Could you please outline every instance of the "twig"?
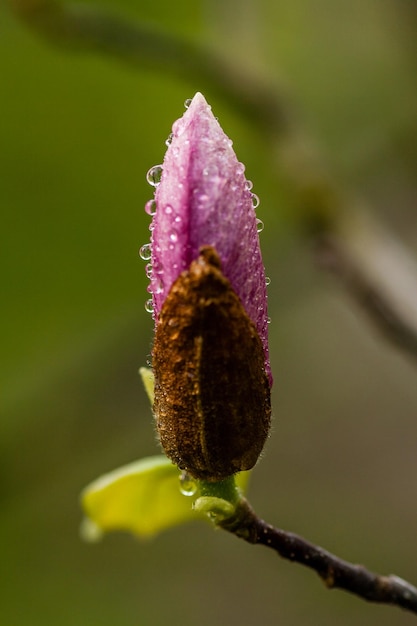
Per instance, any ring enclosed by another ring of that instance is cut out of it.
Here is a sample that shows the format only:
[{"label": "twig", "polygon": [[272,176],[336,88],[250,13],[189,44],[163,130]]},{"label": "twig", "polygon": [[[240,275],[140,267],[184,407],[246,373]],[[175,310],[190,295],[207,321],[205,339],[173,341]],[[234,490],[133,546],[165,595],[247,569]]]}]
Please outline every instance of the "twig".
[{"label": "twig", "polygon": [[289,122],[290,113],[281,96],[277,96],[277,90],[228,62],[201,45],[157,29],[150,24],[132,23],[103,9],[84,4],[62,3],[52,0],[8,0],[14,13],[33,30],[56,45],[63,46],[76,51],[104,54],[136,68],[149,68],[174,75],[185,80],[205,85],[266,131],[280,134],[286,129]]},{"label": "twig", "polygon": [[[320,167],[315,150],[308,146],[298,120],[294,120],[293,107],[276,86],[265,82],[196,44],[140,24],[135,24],[91,6],[59,3],[52,0],[7,0],[15,13],[33,29],[57,45],[64,45],[76,50],[103,53],[138,68],[150,67],[194,82],[218,94],[261,129],[270,142],[274,155],[278,156],[280,171],[284,168],[292,183],[300,210],[296,217],[299,227],[316,241],[323,267],[335,274],[355,302],[365,309],[369,318],[395,346],[417,360],[417,266],[408,250],[390,236],[391,245],[385,246],[389,238],[379,222],[372,220],[378,228],[358,227],[353,234],[345,228],[346,216],[356,215],[358,224],[362,222],[363,209],[355,210],[332,184]],[[402,251],[395,255],[395,273],[386,270],[391,260],[393,246]]]},{"label": "twig", "polygon": [[218,523],[219,526],[252,544],[261,544],[276,551],[281,557],[313,569],[320,577],[328,588],[338,588],[349,592],[371,602],[395,605],[417,614],[417,588],[406,581],[394,575],[382,576],[371,572],[361,565],[356,565],[343,560],[297,535],[271,526],[257,516],[246,500],[242,498],[233,518]]},{"label": "twig", "polygon": [[[411,278],[409,296],[405,305],[401,293],[408,278],[407,263],[397,257],[403,254],[403,250],[398,248],[397,242],[385,241],[383,253],[385,260],[390,260],[390,264],[384,263],[387,272],[384,276],[381,265],[377,269],[378,275],[384,278],[385,284],[377,283],[375,277],[370,278],[369,273],[378,262],[378,257],[375,250],[370,250],[368,245],[362,249],[362,262],[358,264],[358,259],[339,241],[333,236],[324,236],[316,239],[316,250],[317,260],[320,266],[336,275],[348,292],[363,309],[376,329],[388,340],[417,360],[417,335],[415,331],[415,322],[417,318],[417,292]],[[395,289],[400,283],[404,283],[396,296],[387,297],[385,290]],[[373,263],[370,268],[369,262]]]}]

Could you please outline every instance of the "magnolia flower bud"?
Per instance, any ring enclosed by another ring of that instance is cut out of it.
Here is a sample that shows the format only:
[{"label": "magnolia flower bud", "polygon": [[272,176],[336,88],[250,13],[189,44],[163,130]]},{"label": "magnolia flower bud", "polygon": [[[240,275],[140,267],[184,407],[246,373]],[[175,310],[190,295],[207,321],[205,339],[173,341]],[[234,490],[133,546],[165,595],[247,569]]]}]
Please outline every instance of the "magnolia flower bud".
[{"label": "magnolia flower bud", "polygon": [[208,480],[220,480],[238,471],[253,468],[267,438],[270,420],[270,388],[272,381],[268,354],[266,284],[259,243],[255,210],[258,200],[244,176],[244,166],[238,162],[230,141],[225,135],[202,95],[196,94],[184,116],[175,123],[163,165],[151,170],[149,176],[156,188],[155,199],[151,201],[155,209],[152,223],[150,284],[155,322],[155,338],[152,357],[155,379],[154,409],[160,440],[166,454],[173,462],[196,478]]}]

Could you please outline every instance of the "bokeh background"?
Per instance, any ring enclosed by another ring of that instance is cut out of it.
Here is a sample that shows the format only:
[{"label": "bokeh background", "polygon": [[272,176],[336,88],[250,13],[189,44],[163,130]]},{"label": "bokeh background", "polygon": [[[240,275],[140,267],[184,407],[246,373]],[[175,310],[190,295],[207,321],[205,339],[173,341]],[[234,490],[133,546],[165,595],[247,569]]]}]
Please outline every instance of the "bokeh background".
[{"label": "bokeh background", "polygon": [[[183,100],[202,90],[231,138],[262,203],[258,211],[266,225],[261,237],[269,286],[272,367],[275,375],[273,434],[252,479],[250,498],[258,513],[272,523],[301,534],[346,559],[417,582],[417,373],[414,365],[380,338],[335,282],[315,269],[308,244],[291,221],[291,187],[283,182],[261,134],[238,111],[195,79],[187,81],[148,65],[135,69],[97,53],[61,49],[45,41],[11,13],[11,3],[0,5],[0,122],[1,390],[0,622],[6,626],[121,626],[304,625],[407,626],[416,618],[395,608],[375,606],[338,591],[327,592],[314,573],[284,561],[263,547],[252,547],[201,522],[174,529],[147,543],[119,533],[98,544],[89,546],[79,539],[79,491],[98,475],[157,450],[150,409],[137,373],[150,351],[153,323],[144,309],[147,282],[137,248],[147,241],[149,218],[142,208],[152,193],[144,178],[149,167],[161,161],[172,122],[183,113]],[[132,22],[145,22],[191,41],[199,41],[251,72],[282,85],[335,180],[362,197],[397,236],[416,249],[416,6],[413,0],[241,0],[171,1],[97,0],[90,5],[110,7]]]}]

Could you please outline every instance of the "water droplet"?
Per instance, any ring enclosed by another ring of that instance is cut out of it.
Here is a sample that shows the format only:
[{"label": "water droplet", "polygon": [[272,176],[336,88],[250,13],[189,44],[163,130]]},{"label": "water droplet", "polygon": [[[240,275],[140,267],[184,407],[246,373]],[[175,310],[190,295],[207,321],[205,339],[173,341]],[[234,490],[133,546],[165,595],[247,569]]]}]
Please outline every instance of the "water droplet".
[{"label": "water droplet", "polygon": [[270,324],[271,323],[271,319],[269,316],[267,319],[267,324]]},{"label": "water droplet", "polygon": [[160,278],[155,281],[154,282],[154,294],[159,294],[163,292],[163,282],[161,278]]},{"label": "water droplet", "polygon": [[156,211],[156,203],[155,199],[150,199],[145,205],[145,211],[147,214],[152,216],[155,215]]},{"label": "water droplet", "polygon": [[172,214],[173,210],[172,206],[168,204],[165,207],[164,212],[165,210],[165,214],[169,215]]},{"label": "water droplet", "polygon": [[270,285],[271,281],[271,278],[267,276],[265,278],[265,282],[266,286]]},{"label": "water droplet", "polygon": [[264,224],[262,220],[258,219],[256,221],[257,227],[257,231],[258,233],[262,232],[264,228]]},{"label": "water droplet", "polygon": [[255,210],[259,205],[260,203],[259,197],[256,194],[252,193],[252,205]]},{"label": "water droplet", "polygon": [[178,215],[174,218],[174,222],[176,223],[180,223],[182,220],[182,218]]},{"label": "water droplet", "polygon": [[189,98],[185,100],[184,105],[185,108],[188,109],[192,102],[192,98]]},{"label": "water droplet", "polygon": [[149,313],[153,313],[154,311],[153,301],[151,297],[150,299],[149,298],[145,303],[145,310]]},{"label": "water droplet", "polygon": [[174,136],[175,135],[171,132],[165,142],[165,143],[168,147],[172,142]]},{"label": "water droplet", "polygon": [[186,472],[182,472],[179,479],[180,483],[180,490],[183,495],[188,496],[194,496],[197,491],[197,483],[191,475]]},{"label": "water droplet", "polygon": [[253,187],[253,182],[250,180],[246,180],[246,189],[250,191]]},{"label": "water droplet", "polygon": [[210,164],[203,169],[203,176],[208,177],[217,177],[219,174],[219,170],[217,166],[216,165]]},{"label": "water droplet", "polygon": [[155,187],[159,185],[161,178],[163,169],[163,165],[156,165],[149,169],[147,173],[146,178],[147,181],[150,185]]},{"label": "water droplet", "polygon": [[151,259],[152,252],[151,249],[151,245],[152,244],[149,243],[142,245],[139,251],[139,254],[142,259],[147,261]]},{"label": "water droplet", "polygon": [[145,272],[148,279],[151,279],[152,275],[152,271],[153,269],[151,264],[149,262],[145,267]]},{"label": "water droplet", "polygon": [[170,241],[174,243],[176,243],[178,240],[178,233],[174,231],[172,231],[169,236]]}]

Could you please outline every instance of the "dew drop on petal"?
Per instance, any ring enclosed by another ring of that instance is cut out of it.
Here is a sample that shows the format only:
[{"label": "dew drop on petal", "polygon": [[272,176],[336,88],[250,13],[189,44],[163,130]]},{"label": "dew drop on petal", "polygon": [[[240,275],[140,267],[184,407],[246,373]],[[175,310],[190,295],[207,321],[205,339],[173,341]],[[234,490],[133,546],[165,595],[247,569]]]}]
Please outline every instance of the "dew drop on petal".
[{"label": "dew drop on petal", "polygon": [[145,310],[149,313],[153,313],[154,311],[153,302],[152,297],[145,302]]},{"label": "dew drop on petal", "polygon": [[267,319],[267,324],[270,324],[271,323],[271,319],[269,316]]},{"label": "dew drop on petal", "polygon": [[191,475],[186,472],[182,472],[179,479],[180,483],[180,489],[181,493],[185,496],[194,496],[197,491],[197,484]]},{"label": "dew drop on petal", "polygon": [[172,243],[176,243],[178,240],[178,233],[175,231],[171,231],[170,235],[169,233],[169,238]]},{"label": "dew drop on petal", "polygon": [[250,191],[251,190],[253,186],[253,182],[251,180],[247,180],[246,183],[246,189]]},{"label": "dew drop on petal", "polygon": [[262,232],[264,228],[264,224],[262,220],[258,219],[256,221],[257,227],[257,231],[258,233]]},{"label": "dew drop on petal", "polygon": [[175,135],[171,132],[165,142],[165,143],[168,147],[172,142],[174,136]]},{"label": "dew drop on petal", "polygon": [[245,170],[245,166],[244,164],[239,162],[237,166],[236,171],[237,176],[241,176],[244,174]]},{"label": "dew drop on petal", "polygon": [[155,215],[156,211],[156,203],[155,199],[150,199],[145,205],[145,211],[147,214],[152,216]]},{"label": "dew drop on petal", "polygon": [[151,279],[152,277],[152,271],[153,269],[151,264],[149,262],[145,267],[145,272],[148,279]]},{"label": "dew drop on petal", "polygon": [[155,294],[159,294],[163,292],[163,282],[161,278],[159,278],[155,281],[154,282],[154,292]]},{"label": "dew drop on petal", "polygon": [[172,206],[169,204],[166,205],[164,210],[165,214],[169,215],[172,214],[173,210]]},{"label": "dew drop on petal", "polygon": [[151,251],[151,245],[152,244],[149,243],[142,245],[139,251],[139,254],[142,259],[147,261],[151,259],[152,252]]},{"label": "dew drop on petal", "polygon": [[184,105],[185,108],[188,109],[192,102],[192,98],[189,98],[185,100]]},{"label": "dew drop on petal", "polygon": [[147,181],[150,185],[155,187],[159,185],[161,178],[163,169],[162,165],[155,165],[148,170],[146,177]]},{"label": "dew drop on petal", "polygon": [[252,205],[255,210],[259,205],[260,203],[259,197],[256,194],[252,193]]},{"label": "dew drop on petal", "polygon": [[270,285],[271,282],[271,278],[268,276],[265,277],[265,282],[266,286]]},{"label": "dew drop on petal", "polygon": [[219,175],[219,170],[216,164],[210,164],[203,169],[203,176],[208,177],[215,177]]}]

